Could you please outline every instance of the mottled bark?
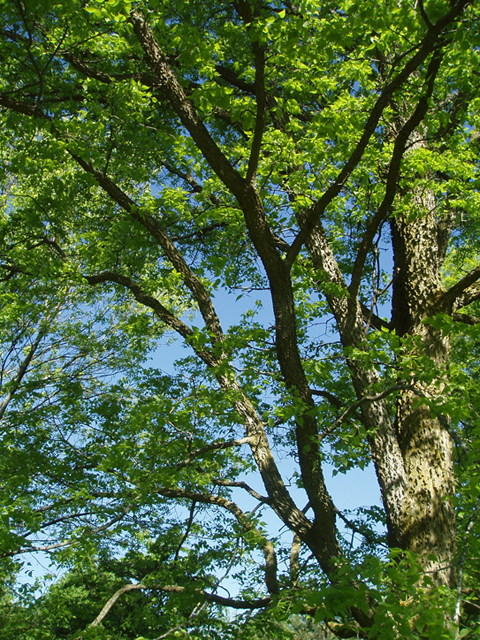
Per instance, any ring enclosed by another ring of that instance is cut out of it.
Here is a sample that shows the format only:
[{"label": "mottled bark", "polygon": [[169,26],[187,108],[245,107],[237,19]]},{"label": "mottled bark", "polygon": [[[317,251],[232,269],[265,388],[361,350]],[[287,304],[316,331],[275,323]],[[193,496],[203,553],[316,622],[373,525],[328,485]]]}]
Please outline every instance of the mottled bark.
[{"label": "mottled bark", "polygon": [[[452,565],[454,561],[456,532],[454,508],[451,501],[454,491],[453,444],[447,428],[447,416],[441,418],[434,415],[425,401],[411,391],[401,393],[397,404],[396,427],[398,440],[404,460],[408,483],[407,499],[404,506],[404,521],[401,546],[416,552],[423,561],[426,571],[430,571],[439,583],[450,584],[455,580]],[[433,193],[427,191],[415,198],[415,210],[412,215],[396,217],[391,223],[395,271],[392,307],[392,325],[399,336],[414,335],[420,340],[421,355],[430,358],[432,367],[438,370],[438,376],[432,385],[424,384],[413,371],[410,380],[427,398],[436,396],[442,392],[442,376],[449,356],[449,341],[441,332],[422,322],[428,317],[449,309],[441,308],[442,290],[440,271],[443,251],[438,242],[438,224]],[[436,556],[435,560],[427,558],[432,555]]]},{"label": "mottled bark", "polygon": [[[387,399],[363,403],[361,407],[362,419],[365,426],[386,512],[389,544],[415,552],[425,568],[440,584],[454,583],[453,563],[455,554],[455,516],[451,500],[454,490],[453,451],[451,438],[446,427],[448,418],[433,415],[425,400],[442,392],[441,376],[448,359],[449,348],[448,339],[422,321],[439,312],[449,312],[453,303],[448,301],[442,289],[440,269],[445,253],[445,225],[437,220],[433,195],[427,192],[418,196],[415,211],[408,217],[394,219],[391,223],[395,267],[391,326],[400,337],[410,334],[420,337],[420,355],[428,356],[441,375],[430,388],[414,376],[397,382],[415,387],[415,391],[403,390],[398,398],[394,422]],[[306,244],[315,268],[323,272],[325,278],[345,291],[345,296],[325,294],[335,317],[344,347],[365,348],[366,326],[362,307],[357,299],[347,295],[347,287],[322,228],[319,223]],[[351,358],[348,363],[358,399],[371,395],[371,389],[380,382],[380,373]],[[410,351],[406,355],[410,357],[416,355]]]}]

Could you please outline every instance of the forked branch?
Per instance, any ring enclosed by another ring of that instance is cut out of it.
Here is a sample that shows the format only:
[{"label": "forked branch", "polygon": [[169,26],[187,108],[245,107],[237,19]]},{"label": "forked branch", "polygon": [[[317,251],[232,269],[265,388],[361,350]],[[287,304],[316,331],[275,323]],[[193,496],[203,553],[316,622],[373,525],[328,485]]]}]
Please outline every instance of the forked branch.
[{"label": "forked branch", "polygon": [[446,28],[452,24],[471,0],[461,0],[453,5],[450,10],[431,27],[421,42],[414,56],[408,60],[404,67],[382,91],[370,113],[360,139],[335,180],[322,196],[312,207],[286,258],[286,263],[291,266],[316,226],[326,208],[339,193],[349,177],[360,161],[384,111],[395,92],[399,90],[409,78],[423,63],[439,45],[442,36]]}]

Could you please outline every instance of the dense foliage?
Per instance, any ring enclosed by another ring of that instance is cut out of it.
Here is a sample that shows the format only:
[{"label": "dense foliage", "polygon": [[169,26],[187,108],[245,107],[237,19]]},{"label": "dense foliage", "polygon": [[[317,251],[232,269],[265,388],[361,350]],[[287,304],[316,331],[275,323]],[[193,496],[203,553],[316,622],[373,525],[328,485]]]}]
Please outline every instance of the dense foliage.
[{"label": "dense foliage", "polygon": [[[184,0],[3,0],[0,5],[0,115],[1,447],[0,638],[52,639],[203,638],[456,638],[479,632],[479,408],[480,268],[479,264],[480,22],[478,3],[465,0],[216,1]],[[323,470],[327,462],[339,473],[374,466],[382,501],[344,514],[334,505]],[[58,574],[43,586],[15,580],[33,554]],[[176,367],[168,365],[174,339],[178,346]]]}]

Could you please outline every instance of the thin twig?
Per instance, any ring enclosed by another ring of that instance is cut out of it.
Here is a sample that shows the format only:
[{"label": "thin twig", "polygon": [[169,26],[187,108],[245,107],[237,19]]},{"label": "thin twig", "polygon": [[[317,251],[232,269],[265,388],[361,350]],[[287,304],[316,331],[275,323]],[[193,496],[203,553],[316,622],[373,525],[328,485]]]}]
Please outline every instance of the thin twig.
[{"label": "thin twig", "polygon": [[349,415],[357,409],[363,404],[380,400],[397,391],[408,390],[413,392],[420,397],[426,397],[425,394],[412,385],[402,384],[397,384],[390,387],[378,394],[373,396],[365,396],[347,408],[339,418],[329,427],[322,432],[319,437],[320,441],[335,431]]},{"label": "thin twig", "polygon": [[186,540],[192,527],[196,505],[197,504],[195,500],[192,500],[192,502],[189,513],[189,517],[187,523],[186,529],[178,546],[176,550],[174,558],[174,562],[177,562],[181,548]]}]

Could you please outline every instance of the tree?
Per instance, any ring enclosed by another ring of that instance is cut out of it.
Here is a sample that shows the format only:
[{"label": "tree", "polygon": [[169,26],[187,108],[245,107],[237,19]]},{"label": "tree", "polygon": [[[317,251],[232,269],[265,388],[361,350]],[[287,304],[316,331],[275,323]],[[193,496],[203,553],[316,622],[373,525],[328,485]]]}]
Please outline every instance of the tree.
[{"label": "tree", "polygon": [[[102,618],[130,591],[186,592],[193,607],[178,623],[178,632],[196,624],[196,605],[214,616],[218,606],[314,615],[340,637],[454,637],[475,626],[478,613],[461,602],[475,603],[473,540],[477,525],[478,461],[478,391],[470,378],[478,369],[478,170],[479,4],[465,0],[303,2],[114,0],[59,3],[49,0],[16,0],[2,4],[2,131],[2,257],[4,312],[3,402],[2,407],[5,488],[3,558],[43,549],[58,562],[80,565],[107,552],[118,558],[148,551],[155,541],[178,537],[163,568],[130,577]],[[374,464],[383,506],[342,515],[333,503],[323,473],[322,462],[331,460],[339,471]],[[144,364],[150,348],[175,333],[189,350],[172,376]],[[239,323],[225,330],[214,294],[226,290],[255,303]],[[258,514],[272,509],[293,536],[291,549],[269,535]],[[237,598],[219,596],[220,578],[235,571],[243,589]],[[268,293],[275,324],[263,323],[254,299],[256,290]],[[357,545],[344,544],[338,528],[339,519],[361,538]],[[187,585],[180,584],[179,568],[189,558],[196,558]],[[248,514],[236,497],[243,490],[258,504]],[[248,485],[244,475],[256,469],[264,487]],[[304,503],[287,486],[286,472],[304,493]],[[295,461],[294,472],[281,469],[286,454]]]}]

